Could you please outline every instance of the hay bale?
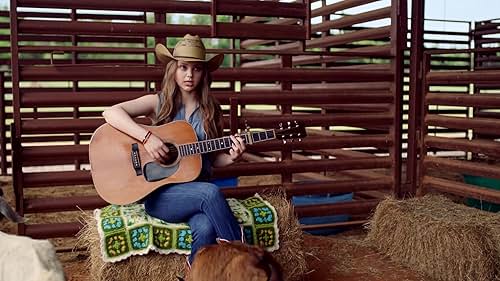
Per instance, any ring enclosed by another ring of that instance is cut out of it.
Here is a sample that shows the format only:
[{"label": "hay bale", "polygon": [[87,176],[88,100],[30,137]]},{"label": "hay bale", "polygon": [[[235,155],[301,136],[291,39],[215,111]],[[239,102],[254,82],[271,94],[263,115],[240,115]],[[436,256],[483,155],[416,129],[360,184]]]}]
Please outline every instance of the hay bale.
[{"label": "hay bale", "polygon": [[[89,265],[90,275],[94,281],[113,281],[142,280],[146,279],[151,281],[162,280],[177,280],[176,276],[184,273],[185,261],[185,256],[176,254],[162,255],[153,251],[143,256],[135,256],[119,262],[113,263],[107,263],[102,260],[100,250],[99,239],[95,219],[89,215],[82,216],[84,226],[78,236],[79,244],[89,249]],[[275,208],[278,214],[278,219],[280,246],[279,250],[272,253],[273,257],[282,265],[284,273],[285,280],[294,281],[301,280],[302,276],[307,271],[307,266],[303,249],[303,235],[298,221],[293,211],[293,207],[283,194],[272,193],[274,194],[260,194],[263,198],[271,203]]]},{"label": "hay bale", "polygon": [[260,195],[276,208],[278,219],[279,234],[280,248],[276,251],[271,253],[272,255],[282,267],[284,280],[292,281],[301,280],[303,275],[307,272],[307,268],[306,255],[303,246],[304,242],[302,229],[300,228],[300,224],[294,212],[293,206],[290,201],[286,199],[285,195],[281,193],[264,193]]},{"label": "hay bale", "polygon": [[395,199],[387,198],[379,204],[368,226],[369,230],[367,240],[392,259],[438,280],[449,281],[487,281],[500,280],[500,214],[489,213],[457,204],[442,196],[428,195],[421,198],[417,198],[400,201]]}]

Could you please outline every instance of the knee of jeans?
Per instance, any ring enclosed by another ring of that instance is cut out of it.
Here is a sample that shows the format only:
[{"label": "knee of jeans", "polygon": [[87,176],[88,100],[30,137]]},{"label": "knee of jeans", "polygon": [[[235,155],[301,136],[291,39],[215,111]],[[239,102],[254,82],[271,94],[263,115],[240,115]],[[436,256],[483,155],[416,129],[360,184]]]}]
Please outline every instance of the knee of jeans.
[{"label": "knee of jeans", "polygon": [[211,202],[222,199],[224,199],[222,192],[221,192],[219,187],[217,185],[210,183],[204,183],[203,187],[200,188],[202,188],[205,195],[205,199]]}]

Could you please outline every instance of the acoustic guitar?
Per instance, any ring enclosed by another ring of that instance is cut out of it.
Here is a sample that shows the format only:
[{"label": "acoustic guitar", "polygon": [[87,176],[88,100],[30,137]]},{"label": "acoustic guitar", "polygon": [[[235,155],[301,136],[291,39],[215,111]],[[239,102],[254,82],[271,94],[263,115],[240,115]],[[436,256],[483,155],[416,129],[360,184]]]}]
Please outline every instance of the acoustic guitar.
[{"label": "acoustic guitar", "polygon": [[[169,150],[167,159],[161,163],[152,158],[140,142],[106,123],[98,128],[94,133],[90,141],[89,150],[89,157],[93,182],[98,194],[106,201],[113,204],[128,204],[139,200],[165,184],[187,182],[197,179],[202,167],[201,154],[231,148],[232,142],[229,136],[201,141],[197,140],[196,133],[189,123],[182,121],[174,121],[160,126],[149,126],[141,125],[163,140]],[[306,136],[305,128],[297,122],[287,122],[286,126],[280,125],[280,129],[272,129],[255,132],[249,131],[240,134],[245,144],[249,145],[260,142],[276,139],[281,139],[285,142],[287,139],[302,138]]]}]

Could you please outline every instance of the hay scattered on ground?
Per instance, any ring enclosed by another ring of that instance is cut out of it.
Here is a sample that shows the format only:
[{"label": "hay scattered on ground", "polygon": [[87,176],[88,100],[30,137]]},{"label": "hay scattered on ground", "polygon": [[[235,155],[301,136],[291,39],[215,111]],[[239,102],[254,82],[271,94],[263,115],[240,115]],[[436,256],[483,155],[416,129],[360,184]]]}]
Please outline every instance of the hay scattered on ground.
[{"label": "hay scattered on ground", "polygon": [[[107,263],[102,260],[99,242],[99,236],[97,231],[95,219],[89,215],[82,216],[84,227],[79,234],[79,246],[88,247],[90,252],[89,261],[89,268],[90,276],[96,281],[113,281],[144,280],[146,277],[149,281],[172,280],[177,280],[176,276],[183,275],[185,264],[185,256],[176,254],[162,255],[158,254],[153,251],[146,255],[142,256],[134,256],[123,261],[112,263]],[[282,265],[284,273],[285,280],[292,281],[299,281],[307,270],[307,266],[303,249],[303,235],[298,221],[294,213],[292,205],[285,198],[282,194],[273,193],[261,194],[264,199],[269,201],[276,209],[278,214],[278,223],[280,230],[280,249],[272,253],[278,262]]]},{"label": "hay scattered on ground", "polygon": [[409,267],[434,278],[445,281],[489,281],[500,280],[500,214],[489,213],[458,204],[442,196],[430,195],[420,198],[416,198],[401,201],[388,198],[379,204],[368,226],[369,230],[367,240],[392,259],[401,262]]}]

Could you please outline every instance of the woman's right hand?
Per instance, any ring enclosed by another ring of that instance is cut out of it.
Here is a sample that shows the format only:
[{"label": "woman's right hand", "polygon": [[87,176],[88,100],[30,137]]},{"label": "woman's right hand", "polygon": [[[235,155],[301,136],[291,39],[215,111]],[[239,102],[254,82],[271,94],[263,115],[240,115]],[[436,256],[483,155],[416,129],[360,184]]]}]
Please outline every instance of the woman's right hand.
[{"label": "woman's right hand", "polygon": [[152,158],[156,160],[156,161],[163,162],[168,158],[168,154],[169,150],[168,148],[160,138],[153,134],[151,134],[151,135],[144,145],[145,148]]}]

